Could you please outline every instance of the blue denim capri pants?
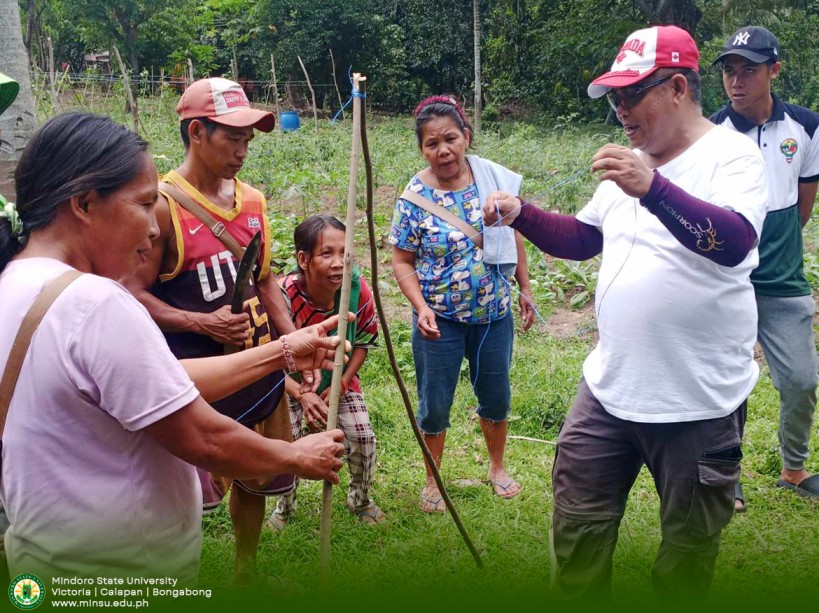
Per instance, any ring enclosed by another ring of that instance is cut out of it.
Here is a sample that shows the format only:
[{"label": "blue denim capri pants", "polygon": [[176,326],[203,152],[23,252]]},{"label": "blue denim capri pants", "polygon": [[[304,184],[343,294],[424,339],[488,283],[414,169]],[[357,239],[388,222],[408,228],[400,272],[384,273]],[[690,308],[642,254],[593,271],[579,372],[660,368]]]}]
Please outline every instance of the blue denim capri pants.
[{"label": "blue denim capri pants", "polygon": [[449,416],[464,356],[468,359],[473,390],[478,400],[477,413],[481,418],[496,422],[506,420],[510,411],[511,392],[509,379],[514,336],[513,317],[511,311],[501,319],[485,324],[461,323],[438,316],[436,322],[441,335],[437,340],[425,340],[417,328],[417,316],[413,317],[412,347],[415,364],[419,402],[416,422],[425,434],[439,434],[450,426]]}]

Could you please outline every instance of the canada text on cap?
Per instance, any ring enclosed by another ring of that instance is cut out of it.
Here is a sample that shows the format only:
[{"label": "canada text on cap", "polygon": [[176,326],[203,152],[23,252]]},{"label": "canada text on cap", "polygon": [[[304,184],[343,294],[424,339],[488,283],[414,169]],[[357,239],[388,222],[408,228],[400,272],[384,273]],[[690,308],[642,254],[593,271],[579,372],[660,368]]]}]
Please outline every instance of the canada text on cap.
[{"label": "canada text on cap", "polygon": [[626,40],[617,55],[609,71],[595,79],[588,87],[588,95],[592,98],[598,98],[606,94],[609,89],[628,87],[641,81],[661,68],[674,68],[699,70],[699,61],[700,55],[695,42],[689,33],[677,26],[656,26],[633,32]]}]

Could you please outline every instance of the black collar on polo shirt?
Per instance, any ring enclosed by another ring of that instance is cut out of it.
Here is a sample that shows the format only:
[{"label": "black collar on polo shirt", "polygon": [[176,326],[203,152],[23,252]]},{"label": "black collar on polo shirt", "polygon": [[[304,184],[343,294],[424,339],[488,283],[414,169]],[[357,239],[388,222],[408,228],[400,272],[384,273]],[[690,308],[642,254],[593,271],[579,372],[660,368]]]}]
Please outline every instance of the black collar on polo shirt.
[{"label": "black collar on polo shirt", "polygon": [[[755,122],[734,110],[730,102],[728,104],[728,114],[733,124],[739,132],[745,133],[758,126]],[[771,93],[773,104],[772,115],[765,123],[777,121],[781,121],[785,119],[785,106],[776,94]]]}]

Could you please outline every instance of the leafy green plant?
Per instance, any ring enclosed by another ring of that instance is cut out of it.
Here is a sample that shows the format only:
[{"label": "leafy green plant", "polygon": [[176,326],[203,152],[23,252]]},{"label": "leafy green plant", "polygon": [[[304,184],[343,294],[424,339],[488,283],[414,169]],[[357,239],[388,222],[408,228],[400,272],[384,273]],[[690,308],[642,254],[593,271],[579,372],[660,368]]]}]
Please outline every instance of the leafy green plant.
[{"label": "leafy green plant", "polygon": [[599,262],[597,258],[584,262],[555,259],[546,259],[537,253],[529,255],[531,261],[537,261],[535,265],[530,267],[530,273],[536,293],[536,299],[551,302],[563,303],[568,299],[570,308],[577,309],[582,307],[591,299],[596,286]]}]

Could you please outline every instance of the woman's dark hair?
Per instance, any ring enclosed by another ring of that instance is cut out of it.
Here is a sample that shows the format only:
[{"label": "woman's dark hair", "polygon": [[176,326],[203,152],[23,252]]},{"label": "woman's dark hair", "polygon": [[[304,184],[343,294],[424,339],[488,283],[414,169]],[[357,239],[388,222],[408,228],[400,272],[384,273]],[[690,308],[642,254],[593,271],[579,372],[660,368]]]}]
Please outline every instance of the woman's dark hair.
[{"label": "woman's dark hair", "polygon": [[205,125],[206,132],[209,137],[213,134],[219,125],[205,117],[198,118],[192,118],[180,121],[180,135],[185,149],[188,150],[190,146],[189,127],[192,121],[198,120]]},{"label": "woman's dark hair", "polygon": [[72,197],[95,190],[103,196],[110,194],[136,178],[143,168],[147,144],[142,138],[108,118],[87,113],[66,113],[53,118],[44,124],[31,138],[24,150],[15,170],[16,208],[23,225],[22,239],[12,234],[10,222],[0,218],[0,272],[22,248],[31,233],[47,227],[55,217],[58,207]]},{"label": "woman's dark hair", "polygon": [[[320,236],[327,227],[331,227],[346,232],[346,228],[344,224],[332,215],[324,214],[317,214],[307,218],[298,225],[294,231],[294,242],[296,254],[301,251],[312,255]],[[298,264],[297,258],[297,266],[300,273],[304,274],[304,272]]]},{"label": "woman's dark hair", "polygon": [[446,96],[432,96],[422,101],[416,108],[414,112],[415,118],[415,131],[419,148],[422,148],[423,132],[424,125],[436,117],[447,117],[452,119],[461,132],[465,135],[469,134],[471,147],[471,138],[473,134],[473,130],[462,109],[453,98]]}]

